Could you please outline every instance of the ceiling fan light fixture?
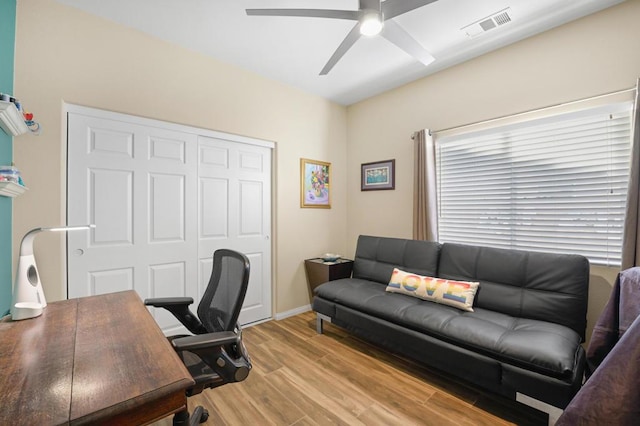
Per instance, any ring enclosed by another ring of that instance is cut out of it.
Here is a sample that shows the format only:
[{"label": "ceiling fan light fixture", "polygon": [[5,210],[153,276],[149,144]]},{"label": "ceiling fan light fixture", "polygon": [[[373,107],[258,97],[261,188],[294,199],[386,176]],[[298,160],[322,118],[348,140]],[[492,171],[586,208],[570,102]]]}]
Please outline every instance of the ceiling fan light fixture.
[{"label": "ceiling fan light fixture", "polygon": [[383,22],[381,14],[378,12],[372,11],[364,14],[361,20],[360,25],[360,33],[365,36],[374,36],[378,34],[382,31],[383,27]]}]

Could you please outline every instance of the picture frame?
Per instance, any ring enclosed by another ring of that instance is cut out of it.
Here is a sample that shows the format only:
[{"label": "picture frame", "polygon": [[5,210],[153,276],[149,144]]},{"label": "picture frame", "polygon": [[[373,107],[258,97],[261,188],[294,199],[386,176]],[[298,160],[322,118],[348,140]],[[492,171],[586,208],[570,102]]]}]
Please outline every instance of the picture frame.
[{"label": "picture frame", "polygon": [[361,191],[386,190],[395,190],[395,159],[388,160],[366,163],[361,164]]},{"label": "picture frame", "polygon": [[331,178],[331,163],[301,158],[300,163],[301,192],[300,201],[301,208],[331,208],[331,188],[330,184]]}]

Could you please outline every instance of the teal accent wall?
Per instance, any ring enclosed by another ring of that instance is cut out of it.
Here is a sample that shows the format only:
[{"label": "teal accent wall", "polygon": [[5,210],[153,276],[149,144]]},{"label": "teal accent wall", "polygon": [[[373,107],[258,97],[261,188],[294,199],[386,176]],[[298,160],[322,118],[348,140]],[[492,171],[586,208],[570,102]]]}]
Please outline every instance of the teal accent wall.
[{"label": "teal accent wall", "polygon": [[[12,198],[0,196],[0,317],[8,313],[12,296]],[[16,0],[0,0],[0,92],[13,94],[15,33],[16,7]],[[13,156],[12,147],[12,137],[0,130],[0,165],[11,164]]]}]

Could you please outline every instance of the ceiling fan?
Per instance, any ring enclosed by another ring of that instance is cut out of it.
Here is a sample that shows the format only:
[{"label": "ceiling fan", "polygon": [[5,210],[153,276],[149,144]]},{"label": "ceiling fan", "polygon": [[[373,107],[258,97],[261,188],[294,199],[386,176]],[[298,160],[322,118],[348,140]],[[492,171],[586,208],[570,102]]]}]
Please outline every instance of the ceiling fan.
[{"label": "ceiling fan", "polygon": [[245,9],[248,16],[281,16],[326,18],[352,20],[357,22],[320,72],[320,75],[326,75],[362,35],[369,36],[380,34],[392,43],[427,66],[436,59],[417,42],[414,38],[392,19],[398,16],[436,1],[438,0],[359,0],[359,10],[299,9]]}]

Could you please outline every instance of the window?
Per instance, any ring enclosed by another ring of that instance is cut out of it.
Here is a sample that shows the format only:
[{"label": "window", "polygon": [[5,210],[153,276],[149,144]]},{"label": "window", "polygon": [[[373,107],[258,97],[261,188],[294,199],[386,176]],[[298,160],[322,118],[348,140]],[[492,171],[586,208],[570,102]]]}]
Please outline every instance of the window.
[{"label": "window", "polygon": [[611,105],[482,130],[477,132],[436,138],[436,163],[438,180],[439,232],[440,241],[482,245],[494,247],[585,255],[594,264],[620,266],[622,238],[629,171],[632,103]]}]

